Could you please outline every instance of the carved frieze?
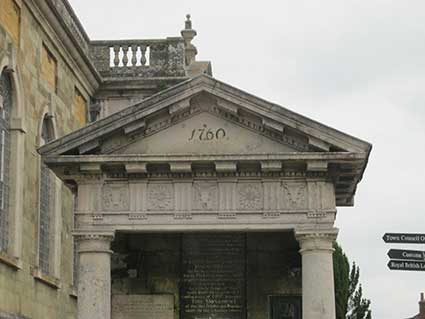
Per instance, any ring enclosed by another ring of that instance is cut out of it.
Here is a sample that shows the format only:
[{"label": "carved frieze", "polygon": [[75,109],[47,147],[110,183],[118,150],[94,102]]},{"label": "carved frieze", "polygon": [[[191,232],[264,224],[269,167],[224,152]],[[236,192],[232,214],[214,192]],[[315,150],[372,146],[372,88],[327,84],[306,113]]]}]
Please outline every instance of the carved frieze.
[{"label": "carved frieze", "polygon": [[213,182],[195,182],[193,185],[193,205],[192,203],[193,210],[217,210],[218,205],[217,201],[218,197],[218,190],[217,183]]},{"label": "carved frieze", "polygon": [[277,178],[233,177],[220,178],[208,176],[204,176],[191,179],[187,178],[178,179],[164,178],[153,179],[146,177],[137,180],[131,179],[126,183],[122,180],[114,182],[107,180],[104,185],[100,184],[81,185],[82,188],[86,187],[87,191],[82,193],[89,193],[101,203],[98,207],[84,207],[84,201],[90,201],[82,196],[78,200],[83,200],[77,213],[77,228],[99,227],[145,230],[160,229],[166,225],[171,225],[170,229],[207,229],[206,225],[223,227],[227,229],[234,229],[242,225],[258,229],[281,228],[285,226],[333,223],[336,211],[330,199],[333,195],[333,185],[326,181],[309,180],[297,177],[283,178],[277,175]]},{"label": "carved frieze", "polygon": [[283,182],[282,185],[283,192],[284,206],[287,209],[302,209],[307,207],[307,188],[305,183],[295,183]]},{"label": "carved frieze", "polygon": [[238,210],[263,210],[263,188],[261,183],[257,182],[244,182],[238,184],[237,188],[238,192]]},{"label": "carved frieze", "polygon": [[106,211],[125,211],[129,210],[129,189],[128,184],[104,184],[103,189],[102,197],[103,209]]},{"label": "carved frieze", "polygon": [[165,211],[174,209],[174,195],[173,184],[169,183],[150,183],[148,186],[148,209],[155,211]]}]

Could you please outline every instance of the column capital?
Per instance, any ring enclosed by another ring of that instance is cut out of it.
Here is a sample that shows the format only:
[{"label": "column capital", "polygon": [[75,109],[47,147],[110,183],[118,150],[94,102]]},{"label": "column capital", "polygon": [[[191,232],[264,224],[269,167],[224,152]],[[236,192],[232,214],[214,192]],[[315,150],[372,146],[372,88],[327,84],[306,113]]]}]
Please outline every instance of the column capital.
[{"label": "column capital", "polygon": [[302,254],[307,252],[322,251],[333,251],[333,244],[337,237],[339,230],[336,228],[329,229],[310,229],[312,230],[304,229],[295,231],[295,236],[300,245],[300,253]]},{"label": "column capital", "polygon": [[71,234],[79,241],[90,240],[104,241],[108,241],[111,242],[114,238],[115,235],[114,232],[94,232],[80,231],[76,231]]},{"label": "column capital", "polygon": [[110,247],[110,243],[114,240],[114,232],[74,232],[73,235],[78,243],[78,253],[111,253]]}]

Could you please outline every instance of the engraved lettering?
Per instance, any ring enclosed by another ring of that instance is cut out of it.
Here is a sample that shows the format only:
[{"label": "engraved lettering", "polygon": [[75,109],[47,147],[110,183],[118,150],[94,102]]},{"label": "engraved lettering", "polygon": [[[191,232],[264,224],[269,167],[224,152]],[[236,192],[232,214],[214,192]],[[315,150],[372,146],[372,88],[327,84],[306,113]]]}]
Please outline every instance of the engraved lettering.
[{"label": "engraved lettering", "polygon": [[214,133],[210,130],[212,129],[208,129],[206,136],[207,141],[208,140],[210,140],[214,139]]},{"label": "engraved lettering", "polygon": [[[200,132],[199,136],[199,140],[203,140],[203,136],[205,129],[205,128],[201,129],[198,129],[199,133]],[[206,125],[203,126],[206,127]]]},{"label": "engraved lettering", "polygon": [[173,318],[174,310],[174,299],[173,295],[112,295],[112,319],[164,319]]},{"label": "engraved lettering", "polygon": [[190,136],[189,141],[192,141],[193,140],[195,135],[196,129],[193,129],[192,131],[191,138]]},{"label": "engraved lettering", "polygon": [[245,299],[244,291],[245,271],[245,240],[243,235],[237,234],[220,234],[206,235],[187,235],[183,237],[183,272],[181,296],[181,307],[183,318],[190,319],[208,319],[206,318],[235,319],[244,318],[246,314],[244,309]]},{"label": "engraved lettering", "polygon": [[221,140],[225,138],[227,134],[224,128],[213,129],[208,127],[209,126],[205,124],[204,123],[203,128],[197,129],[196,128],[192,130],[191,135],[188,139],[188,141],[192,141],[196,139],[200,141],[210,141],[217,140],[217,141]]},{"label": "engraved lettering", "polygon": [[223,128],[219,128],[216,132],[216,139],[218,140],[223,138],[226,137],[226,132]]}]

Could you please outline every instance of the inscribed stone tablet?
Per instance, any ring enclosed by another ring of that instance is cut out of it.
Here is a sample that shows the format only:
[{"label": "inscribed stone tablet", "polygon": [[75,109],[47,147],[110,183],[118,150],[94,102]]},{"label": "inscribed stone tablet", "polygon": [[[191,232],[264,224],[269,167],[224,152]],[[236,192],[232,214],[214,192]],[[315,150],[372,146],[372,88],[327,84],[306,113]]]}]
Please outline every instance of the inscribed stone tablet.
[{"label": "inscribed stone tablet", "polygon": [[112,319],[173,319],[174,315],[174,295],[112,295]]},{"label": "inscribed stone tablet", "polygon": [[241,234],[187,234],[183,236],[182,247],[183,274],[180,295],[180,303],[182,318],[187,319],[237,319],[246,318],[245,301],[245,237]]}]

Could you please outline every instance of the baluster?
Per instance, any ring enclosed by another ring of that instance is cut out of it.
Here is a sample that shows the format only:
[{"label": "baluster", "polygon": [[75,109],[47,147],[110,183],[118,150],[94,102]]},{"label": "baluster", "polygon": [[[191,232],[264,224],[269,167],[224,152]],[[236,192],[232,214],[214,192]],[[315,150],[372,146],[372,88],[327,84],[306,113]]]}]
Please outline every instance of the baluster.
[{"label": "baluster", "polygon": [[129,47],[128,45],[124,45],[122,46],[123,54],[123,60],[122,58],[123,66],[126,67],[127,67],[129,61],[128,56],[128,51]]},{"label": "baluster", "polygon": [[131,45],[132,54],[131,65],[135,67],[137,63],[137,52],[138,46],[136,45]]},{"label": "baluster", "polygon": [[118,67],[119,65],[120,60],[119,56],[120,46],[113,46],[114,56],[113,62],[115,67]]},{"label": "baluster", "polygon": [[146,56],[145,57],[147,46],[143,44],[141,46],[140,44],[141,54],[141,65],[144,66],[145,66],[147,61]]}]

